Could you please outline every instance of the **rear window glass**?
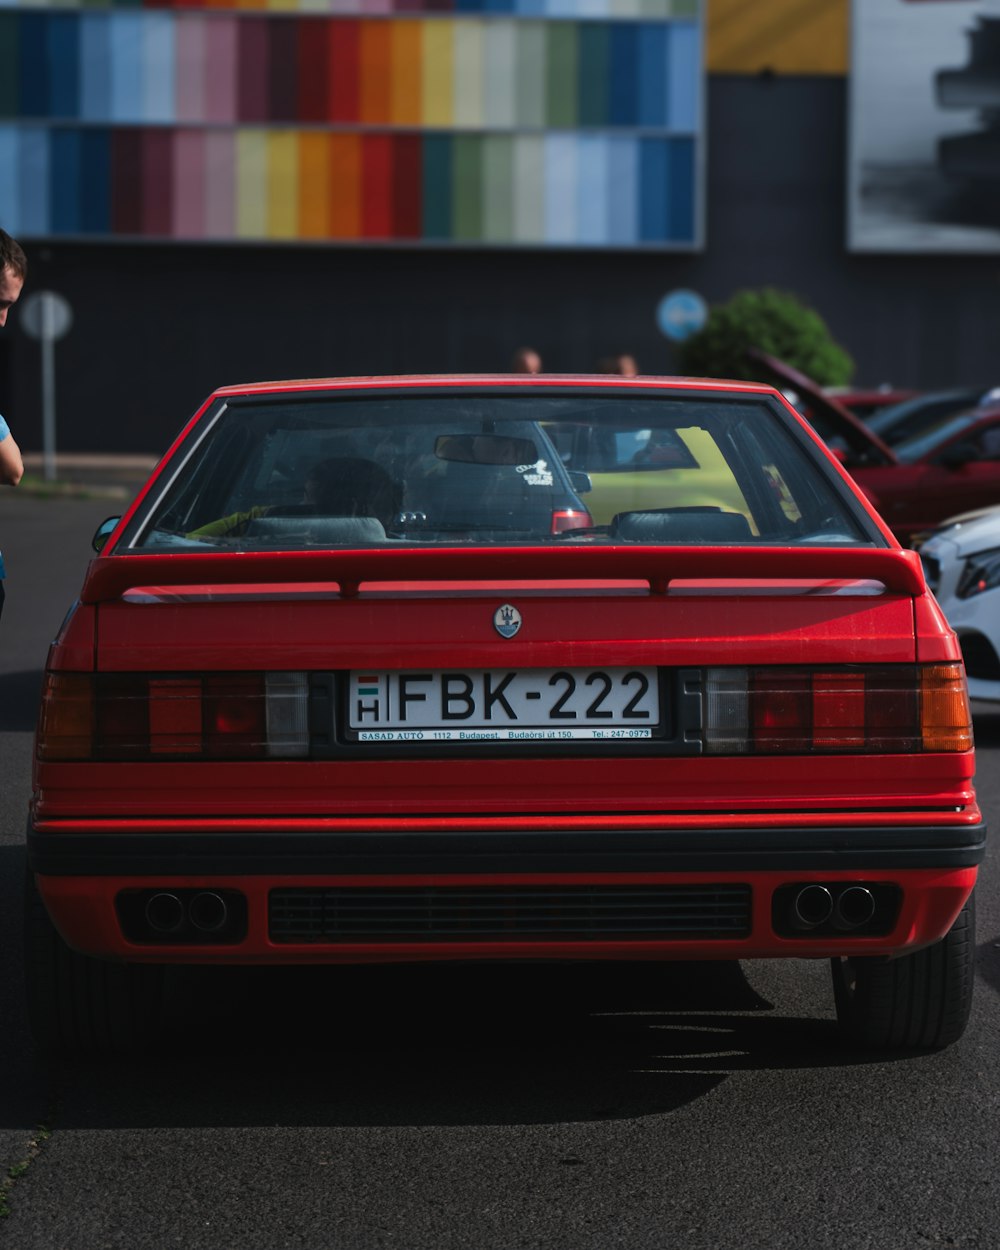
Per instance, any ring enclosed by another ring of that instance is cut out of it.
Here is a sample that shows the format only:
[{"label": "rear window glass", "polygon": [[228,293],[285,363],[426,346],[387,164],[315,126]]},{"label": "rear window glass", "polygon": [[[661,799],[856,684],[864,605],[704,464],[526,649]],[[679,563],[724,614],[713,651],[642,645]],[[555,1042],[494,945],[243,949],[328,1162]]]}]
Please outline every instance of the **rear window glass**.
[{"label": "rear window glass", "polygon": [[190,450],[134,521],[127,540],[134,549],[291,550],[315,547],[415,544],[578,543],[722,544],[883,543],[843,485],[824,467],[814,446],[767,402],[707,395],[695,399],[606,391],[585,394],[465,393],[453,389],[361,396],[356,393],[255,397],[220,403],[189,436]]}]

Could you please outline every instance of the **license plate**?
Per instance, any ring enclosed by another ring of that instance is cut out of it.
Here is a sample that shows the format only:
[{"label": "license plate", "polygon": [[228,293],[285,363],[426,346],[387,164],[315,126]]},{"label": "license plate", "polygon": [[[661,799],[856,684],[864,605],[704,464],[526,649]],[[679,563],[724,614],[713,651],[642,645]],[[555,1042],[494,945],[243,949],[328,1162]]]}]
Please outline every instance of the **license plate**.
[{"label": "license plate", "polygon": [[613,740],[651,738],[660,723],[659,685],[656,668],[595,668],[418,672],[354,672],[350,674],[348,723],[354,739],[361,742],[449,742],[458,743],[555,741],[576,739]]}]

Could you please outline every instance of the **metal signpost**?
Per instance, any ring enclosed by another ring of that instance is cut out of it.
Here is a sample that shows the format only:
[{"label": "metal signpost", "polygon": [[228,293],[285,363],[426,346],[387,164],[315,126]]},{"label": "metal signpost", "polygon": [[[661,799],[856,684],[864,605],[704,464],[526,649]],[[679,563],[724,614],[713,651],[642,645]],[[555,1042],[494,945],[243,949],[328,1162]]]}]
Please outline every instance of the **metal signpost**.
[{"label": "metal signpost", "polygon": [[51,291],[34,292],[25,298],[19,310],[19,323],[28,335],[41,341],[41,383],[43,426],[43,473],[46,481],[54,481],[56,477],[56,417],[54,343],[67,333],[72,324],[72,313],[69,303],[63,296]]}]

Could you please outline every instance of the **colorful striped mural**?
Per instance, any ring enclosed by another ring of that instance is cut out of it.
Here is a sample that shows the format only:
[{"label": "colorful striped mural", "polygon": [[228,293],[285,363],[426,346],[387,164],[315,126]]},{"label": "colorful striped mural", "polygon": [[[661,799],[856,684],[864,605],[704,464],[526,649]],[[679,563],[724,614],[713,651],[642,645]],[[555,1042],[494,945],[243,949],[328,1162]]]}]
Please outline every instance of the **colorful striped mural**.
[{"label": "colorful striped mural", "polygon": [[[392,16],[441,14],[505,16],[554,20],[582,20],[605,19],[624,20],[694,18],[700,16],[699,0],[62,0],[57,4],[35,3],[30,8],[143,10],[156,9],[251,11],[324,13],[353,16]],[[19,7],[10,0],[0,0],[0,8]]]},{"label": "colorful striped mural", "polygon": [[[700,239],[701,25],[689,17],[649,20],[649,10],[692,10],[694,0],[579,0],[598,14],[628,8],[629,19],[576,21],[501,16],[554,9],[556,0],[480,3],[456,0],[454,10],[492,16],[363,17],[135,9],[0,8],[0,223],[22,237],[119,237],[235,241],[266,240],[601,247],[695,247]],[[417,0],[379,8],[352,0],[350,12],[422,13],[432,7]]]}]

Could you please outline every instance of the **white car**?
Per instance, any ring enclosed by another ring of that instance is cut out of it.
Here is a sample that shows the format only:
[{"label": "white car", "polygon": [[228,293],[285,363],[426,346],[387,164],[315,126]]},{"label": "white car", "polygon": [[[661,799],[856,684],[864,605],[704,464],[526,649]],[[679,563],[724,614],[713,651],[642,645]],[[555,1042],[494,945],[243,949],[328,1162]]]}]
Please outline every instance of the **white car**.
[{"label": "white car", "polygon": [[920,549],[926,577],[960,642],[967,671],[969,694],[974,699],[1000,702],[1000,507],[959,519],[936,531]]}]

